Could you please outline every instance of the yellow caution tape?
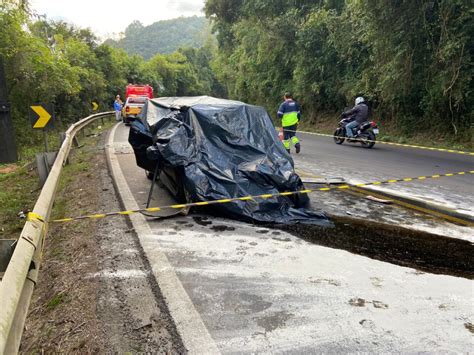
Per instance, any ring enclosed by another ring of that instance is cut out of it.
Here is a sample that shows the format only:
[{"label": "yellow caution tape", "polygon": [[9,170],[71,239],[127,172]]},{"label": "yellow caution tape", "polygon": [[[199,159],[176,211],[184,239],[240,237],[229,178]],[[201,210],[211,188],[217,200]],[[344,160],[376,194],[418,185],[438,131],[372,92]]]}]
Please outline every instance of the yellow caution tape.
[{"label": "yellow caution tape", "polygon": [[[46,232],[46,226],[47,222],[45,221],[44,217],[36,213],[32,212],[28,212],[27,217],[26,215],[26,220],[32,222],[37,222],[41,223],[41,227],[42,231],[41,236],[41,248],[40,257],[42,260],[45,245],[44,240],[45,242]],[[36,250],[37,246],[33,243],[31,239],[27,237],[23,237],[23,239],[33,245]]]},{"label": "yellow caution tape", "polygon": [[29,221],[34,221],[45,222],[44,218],[38,214],[33,212],[28,212],[27,217],[26,215],[26,220]]},{"label": "yellow caution tape", "polygon": [[[429,176],[422,176],[410,178],[392,179],[381,181],[377,181],[352,185],[347,184],[313,189],[308,189],[296,191],[291,191],[272,194],[265,194],[253,196],[248,196],[207,201],[193,202],[191,203],[170,205],[140,209],[106,213],[102,213],[52,220],[51,223],[61,223],[84,219],[99,219],[111,216],[124,215],[128,215],[145,212],[155,212],[167,209],[178,209],[219,204],[241,201],[246,201],[258,199],[267,199],[282,196],[288,196],[300,194],[308,194],[313,192],[349,189],[353,187],[361,187],[412,181],[419,180],[434,179],[442,177],[450,177],[458,175],[474,174],[474,170],[470,170],[472,171],[441,174],[437,174]],[[28,219],[42,220],[40,216],[30,212],[28,215]]]},{"label": "yellow caution tape", "polygon": [[[397,146],[413,148],[435,151],[445,152],[465,155],[474,156],[474,152],[464,151],[449,149],[422,146],[418,145],[405,144],[392,142],[379,141],[375,141],[366,139],[356,138],[351,138],[352,140],[360,142],[360,141],[369,142],[374,142],[380,144],[392,145]],[[289,131],[292,132],[306,134],[320,136],[329,137],[333,138],[333,135],[313,132],[306,131],[302,131],[298,130],[299,131]]]}]

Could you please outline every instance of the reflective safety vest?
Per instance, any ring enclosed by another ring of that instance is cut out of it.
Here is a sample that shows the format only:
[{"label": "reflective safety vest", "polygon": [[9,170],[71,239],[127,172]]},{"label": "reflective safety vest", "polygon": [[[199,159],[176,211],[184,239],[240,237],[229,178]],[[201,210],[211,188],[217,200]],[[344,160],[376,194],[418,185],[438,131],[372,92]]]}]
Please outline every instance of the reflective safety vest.
[{"label": "reflective safety vest", "polygon": [[282,127],[286,127],[294,125],[298,123],[301,116],[300,109],[299,105],[293,100],[289,99],[284,101],[280,106],[277,114],[282,120]]}]

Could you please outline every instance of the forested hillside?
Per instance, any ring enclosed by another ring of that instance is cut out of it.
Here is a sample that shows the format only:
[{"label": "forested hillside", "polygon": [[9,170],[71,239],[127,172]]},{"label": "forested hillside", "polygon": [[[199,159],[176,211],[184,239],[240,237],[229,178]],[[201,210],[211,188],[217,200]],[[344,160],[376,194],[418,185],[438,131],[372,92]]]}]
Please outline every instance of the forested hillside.
[{"label": "forested hillside", "polygon": [[199,49],[191,48],[184,49],[168,54],[158,54],[147,60],[138,55],[129,55],[122,49],[117,49],[105,44],[99,44],[95,35],[88,30],[78,28],[63,22],[33,20],[26,0],[21,6],[15,1],[4,0],[0,5],[0,54],[5,64],[7,90],[12,109],[12,116],[21,156],[37,142],[41,140],[41,135],[32,133],[28,119],[28,106],[36,102],[51,103],[55,105],[56,117],[66,124],[90,114],[92,101],[99,102],[101,110],[110,110],[116,94],[124,94],[126,83],[147,83],[153,86],[157,95],[197,95],[206,94],[223,96],[222,88],[216,80],[210,67],[213,49],[209,44]]},{"label": "forested hillside", "polygon": [[147,60],[157,53],[168,54],[184,47],[201,48],[209,39],[211,33],[209,21],[204,17],[184,17],[156,22],[148,26],[144,26],[138,21],[134,21],[126,28],[123,38],[117,41],[107,39],[106,44],[119,48],[123,48],[128,54],[140,54]]},{"label": "forested hillside", "polygon": [[472,140],[473,102],[472,79],[474,72],[472,57],[474,49],[474,11],[472,0],[396,0],[390,1],[368,0],[206,0],[205,12],[213,21],[220,48],[213,67],[221,81],[225,83],[231,97],[264,105],[273,113],[283,92],[292,90],[303,106],[306,121],[324,112],[339,112],[358,95],[366,96],[382,121],[390,121],[400,132],[408,134],[418,131],[440,132],[464,141]]},{"label": "forested hillside", "polygon": [[[356,96],[364,94],[383,125],[389,124],[404,136],[419,132],[435,133],[463,143],[473,142],[473,64],[474,12],[471,0],[391,1],[365,0],[206,0],[205,13],[212,22],[217,41],[192,40],[184,32],[199,36],[206,32],[207,20],[198,17],[160,22],[146,28],[134,22],[126,31],[126,39],[136,36],[150,52],[139,52],[145,56],[128,54],[123,48],[115,48],[106,43],[100,44],[93,32],[63,22],[38,20],[30,14],[28,1],[3,0],[0,4],[0,55],[4,59],[8,91],[16,133],[20,146],[31,143],[32,138],[39,140],[28,128],[28,105],[37,102],[55,103],[57,117],[67,124],[91,112],[91,101],[98,101],[102,109],[109,109],[116,94],[123,94],[127,82],[152,84],[158,96],[177,95],[211,95],[231,98],[265,106],[273,116],[284,92],[292,90],[303,107],[303,119],[307,125],[314,125],[318,116],[333,115],[352,103]],[[181,49],[168,53],[151,55],[149,37],[165,39],[168,46],[186,37]],[[160,35],[152,34],[154,26],[164,31]],[[197,24],[203,25],[204,31],[196,31]]]}]

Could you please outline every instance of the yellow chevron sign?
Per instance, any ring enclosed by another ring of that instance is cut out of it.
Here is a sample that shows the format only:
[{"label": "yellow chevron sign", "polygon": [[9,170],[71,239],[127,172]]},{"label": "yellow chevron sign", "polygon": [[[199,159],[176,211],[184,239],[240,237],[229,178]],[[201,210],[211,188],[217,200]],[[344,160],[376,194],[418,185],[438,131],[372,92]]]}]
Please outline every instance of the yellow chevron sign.
[{"label": "yellow chevron sign", "polygon": [[93,111],[98,111],[96,110],[100,107],[99,106],[97,102],[93,101],[92,103],[92,107]]},{"label": "yellow chevron sign", "polygon": [[33,128],[38,129],[42,129],[46,127],[50,121],[52,117],[51,115],[43,106],[39,105],[32,105],[34,106],[30,106],[31,110],[38,116],[31,120],[33,125]]}]

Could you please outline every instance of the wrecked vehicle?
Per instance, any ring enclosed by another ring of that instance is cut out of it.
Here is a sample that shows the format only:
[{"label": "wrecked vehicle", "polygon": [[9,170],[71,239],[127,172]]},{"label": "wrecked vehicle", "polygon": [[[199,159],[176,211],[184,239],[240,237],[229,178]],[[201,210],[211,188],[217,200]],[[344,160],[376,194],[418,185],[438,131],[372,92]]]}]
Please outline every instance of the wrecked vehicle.
[{"label": "wrecked vehicle", "polygon": [[[140,115],[132,124],[129,135],[129,142],[133,147],[138,166],[150,172],[156,171],[160,181],[171,193],[179,203],[207,201],[302,190],[304,186],[301,180],[294,170],[294,163],[281,142],[269,115],[264,108],[235,101],[202,96],[198,97],[166,97],[147,100]],[[249,222],[294,224],[298,222],[325,225],[331,225],[324,215],[308,210],[309,198],[305,193],[295,195],[260,198],[216,204],[205,206],[210,213]]]}]

